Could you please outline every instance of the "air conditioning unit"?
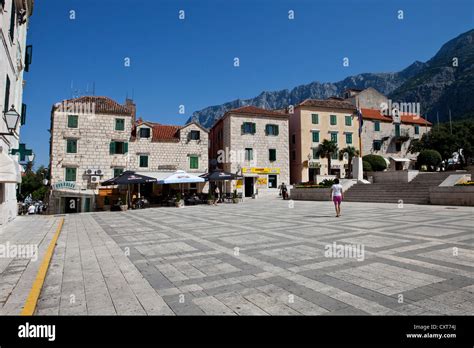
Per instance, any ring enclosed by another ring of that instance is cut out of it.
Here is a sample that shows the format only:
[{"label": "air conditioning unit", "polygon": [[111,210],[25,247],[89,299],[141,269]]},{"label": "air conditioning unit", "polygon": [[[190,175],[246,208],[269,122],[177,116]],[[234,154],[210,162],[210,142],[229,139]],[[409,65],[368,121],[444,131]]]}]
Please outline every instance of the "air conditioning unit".
[{"label": "air conditioning unit", "polygon": [[95,171],[95,175],[100,176],[102,175],[102,170],[98,169],[96,170]]},{"label": "air conditioning unit", "polygon": [[92,175],[94,173],[93,169],[87,169],[86,172],[87,175]]},{"label": "air conditioning unit", "polygon": [[99,183],[100,179],[100,176],[91,176],[91,183]]}]

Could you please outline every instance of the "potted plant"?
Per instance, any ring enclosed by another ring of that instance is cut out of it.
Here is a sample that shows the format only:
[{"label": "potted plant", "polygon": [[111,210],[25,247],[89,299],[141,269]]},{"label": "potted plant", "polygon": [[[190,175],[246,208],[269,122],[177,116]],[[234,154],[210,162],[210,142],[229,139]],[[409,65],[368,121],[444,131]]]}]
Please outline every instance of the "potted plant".
[{"label": "potted plant", "polygon": [[106,211],[110,211],[111,209],[110,198],[107,196],[105,196],[104,199],[103,210]]},{"label": "potted plant", "polygon": [[238,197],[236,188],[233,192],[233,194],[232,199],[233,203],[238,203]]},{"label": "potted plant", "polygon": [[212,194],[210,190],[209,189],[207,200],[208,205],[213,205],[214,202]]},{"label": "potted plant", "polygon": [[180,192],[179,191],[176,195],[175,200],[175,206],[179,208],[184,206],[184,200],[183,200]]}]

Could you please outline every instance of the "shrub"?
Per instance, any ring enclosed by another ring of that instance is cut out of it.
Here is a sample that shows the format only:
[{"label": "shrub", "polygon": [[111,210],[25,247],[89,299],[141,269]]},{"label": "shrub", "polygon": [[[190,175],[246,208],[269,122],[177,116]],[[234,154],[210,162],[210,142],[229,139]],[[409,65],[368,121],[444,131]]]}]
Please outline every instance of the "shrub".
[{"label": "shrub", "polygon": [[334,184],[334,180],[328,179],[324,179],[324,180],[320,182],[320,185],[324,187],[330,187]]},{"label": "shrub", "polygon": [[429,168],[433,169],[441,164],[442,159],[441,155],[438,151],[434,150],[422,150],[419,154],[417,158],[417,164],[420,166],[425,165]]},{"label": "shrub", "polygon": [[366,172],[372,172],[373,170],[371,165],[370,162],[368,162],[364,160],[363,163],[363,171]]},{"label": "shrub", "polygon": [[385,160],[382,156],[378,155],[374,155],[370,154],[370,155],[363,156],[363,161],[369,163],[372,170],[373,171],[382,171],[386,169],[387,168],[387,164]]}]

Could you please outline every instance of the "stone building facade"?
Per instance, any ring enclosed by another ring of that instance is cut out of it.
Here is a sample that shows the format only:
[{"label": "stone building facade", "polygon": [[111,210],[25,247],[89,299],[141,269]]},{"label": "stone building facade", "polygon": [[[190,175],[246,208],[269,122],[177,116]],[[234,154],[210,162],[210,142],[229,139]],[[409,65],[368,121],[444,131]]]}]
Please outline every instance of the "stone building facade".
[{"label": "stone building facade", "polygon": [[321,158],[318,154],[318,148],[325,139],[335,141],[339,150],[349,146],[359,149],[358,119],[354,117],[355,107],[346,101],[335,99],[320,100],[312,99],[307,99],[295,107],[294,113],[290,115],[290,151],[291,185],[310,181],[315,182],[327,175],[335,175],[343,178],[349,171],[347,159],[339,160],[339,154],[335,153],[331,160],[331,168],[328,168],[328,158]]},{"label": "stone building facade", "polygon": [[1,114],[0,121],[0,133],[9,133],[4,118],[4,113],[13,107],[21,116],[13,135],[0,135],[0,226],[12,220],[17,216],[18,209],[17,204],[17,188],[21,180],[19,157],[11,153],[18,153],[20,142],[19,137],[20,125],[25,123],[26,106],[23,102],[23,90],[25,83],[23,76],[25,71],[28,71],[31,60],[31,46],[26,46],[26,41],[29,19],[33,12],[34,0],[2,0],[0,4],[0,107]]},{"label": "stone building facade", "polygon": [[[207,131],[194,124],[183,126],[170,126],[136,120],[136,105],[129,99],[122,105],[107,97],[86,96],[65,101],[54,105],[51,114],[50,169],[51,188],[50,195],[50,213],[56,213],[93,211],[102,200],[98,198],[101,182],[119,175],[126,169],[162,179],[179,169],[201,174],[207,170],[208,142]],[[192,131],[199,133],[199,139],[195,140],[187,138]],[[148,191],[154,191],[157,187],[151,187]]]},{"label": "stone building facade", "polygon": [[278,194],[278,188],[282,183],[289,184],[289,155],[288,148],[289,135],[288,114],[284,112],[267,110],[251,106],[246,106],[226,112],[216,123],[210,131],[210,161],[215,166],[228,172],[243,175],[243,180],[228,182],[224,190],[232,193],[235,189],[246,197],[256,197],[271,194]]},{"label": "stone building facade", "polygon": [[364,90],[348,90],[345,94],[347,101],[360,108],[363,116],[364,121],[362,131],[362,155],[375,154],[383,156],[389,164],[389,170],[400,170],[413,168],[418,154],[409,152],[410,143],[416,139],[420,139],[423,134],[431,130],[432,124],[422,117],[417,103],[397,103],[393,102],[373,88],[368,88]]}]

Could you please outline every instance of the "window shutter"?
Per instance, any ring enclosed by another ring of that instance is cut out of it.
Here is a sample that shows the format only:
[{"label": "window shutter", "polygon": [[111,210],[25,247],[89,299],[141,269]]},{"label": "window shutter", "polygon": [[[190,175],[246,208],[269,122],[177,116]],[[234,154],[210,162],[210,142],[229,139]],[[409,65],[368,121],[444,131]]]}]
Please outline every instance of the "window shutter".
[{"label": "window shutter", "polygon": [[124,154],[128,153],[128,142],[124,142]]},{"label": "window shutter", "polygon": [[279,134],[279,126],[277,125],[275,125],[275,135],[278,136]]},{"label": "window shutter", "polygon": [[110,154],[115,154],[115,142],[112,141],[110,144]]},{"label": "window shutter", "polygon": [[256,124],[255,123],[251,123],[252,127],[252,134],[255,134],[256,132]]},{"label": "window shutter", "polygon": [[32,54],[33,48],[32,50],[32,45],[28,45],[27,47],[26,45],[25,58],[25,71],[28,72],[29,70],[29,66],[31,65],[32,61]]},{"label": "window shutter", "polygon": [[270,126],[268,125],[266,125],[265,128],[265,134],[268,135],[269,135],[270,132],[269,131]]},{"label": "window shutter", "polygon": [[23,103],[22,105],[21,114],[21,125],[25,125],[26,121],[26,117],[27,105]]},{"label": "window shutter", "polygon": [[241,134],[244,134],[245,132],[245,124],[244,122],[241,126]]}]

